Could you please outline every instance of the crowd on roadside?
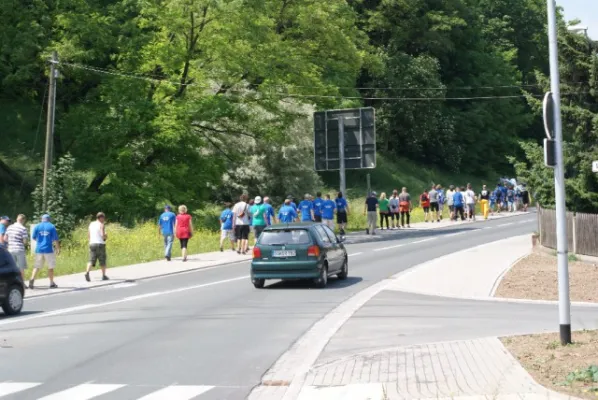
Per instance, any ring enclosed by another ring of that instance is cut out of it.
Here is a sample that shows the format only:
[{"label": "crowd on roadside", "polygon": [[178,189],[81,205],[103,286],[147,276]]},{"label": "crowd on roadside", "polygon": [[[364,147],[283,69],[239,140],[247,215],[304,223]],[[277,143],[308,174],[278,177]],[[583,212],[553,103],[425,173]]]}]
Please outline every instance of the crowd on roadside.
[{"label": "crowd on roadside", "polygon": [[[307,193],[298,204],[292,195],[288,196],[276,213],[269,197],[257,196],[250,200],[247,194],[241,195],[236,203],[227,202],[220,216],[220,252],[228,242],[231,250],[241,254],[247,254],[249,247],[249,238],[252,233],[254,245],[266,227],[276,223],[313,222],[325,224],[334,231],[337,224],[339,235],[344,236],[350,212],[349,202],[340,191],[335,197],[317,192],[315,197]],[[503,180],[492,191],[485,185],[476,193],[470,183],[462,187],[450,185],[446,191],[441,184],[433,185],[418,196],[418,204],[423,209],[425,223],[441,222],[447,208],[450,221],[476,220],[476,205],[480,204],[483,218],[487,220],[490,213],[511,212],[521,209],[526,212],[531,201],[526,185],[516,185],[513,181]],[[56,257],[60,252],[59,235],[48,214],[43,215],[39,224],[35,225],[30,237],[25,225],[26,217],[20,213],[13,224],[8,216],[0,217],[0,246],[9,251],[21,272],[24,282],[27,265],[26,250],[30,239],[36,242],[33,268],[28,284],[29,289],[33,289],[36,276],[41,268],[46,264],[51,288],[57,288],[54,278],[54,269],[56,265]],[[393,190],[390,196],[373,192],[366,198],[363,212],[367,217],[366,233],[376,235],[379,219],[381,229],[393,230],[410,228],[411,216],[415,203],[407,189],[403,187],[401,191]],[[183,262],[187,261],[187,246],[194,233],[193,220],[185,205],[179,205],[176,215],[170,205],[166,205],[158,220],[159,234],[163,240],[165,260],[171,261],[174,238],[178,239],[181,248]],[[100,211],[88,226],[89,257],[84,277],[89,283],[91,269],[99,262],[103,280],[108,280],[106,273],[107,264],[105,215]]]}]

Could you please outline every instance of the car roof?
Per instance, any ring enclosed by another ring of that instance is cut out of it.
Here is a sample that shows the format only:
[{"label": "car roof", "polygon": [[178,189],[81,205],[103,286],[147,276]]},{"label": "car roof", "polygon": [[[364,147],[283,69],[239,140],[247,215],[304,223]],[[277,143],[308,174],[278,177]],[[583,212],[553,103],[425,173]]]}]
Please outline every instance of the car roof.
[{"label": "car roof", "polygon": [[317,225],[316,223],[312,222],[301,222],[297,223],[293,223],[283,224],[272,225],[266,228],[266,230],[276,230],[297,229],[308,229]]}]

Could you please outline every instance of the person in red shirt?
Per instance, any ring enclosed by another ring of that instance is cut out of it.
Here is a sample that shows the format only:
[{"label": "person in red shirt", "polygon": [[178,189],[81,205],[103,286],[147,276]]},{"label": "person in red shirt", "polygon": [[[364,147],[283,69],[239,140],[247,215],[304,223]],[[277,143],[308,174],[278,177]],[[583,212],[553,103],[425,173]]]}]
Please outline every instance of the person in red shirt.
[{"label": "person in red shirt", "polygon": [[427,190],[423,190],[425,191],[420,195],[420,205],[423,209],[424,213],[424,220],[427,224],[429,215],[430,207],[430,198]]},{"label": "person in red shirt", "polygon": [[187,207],[184,205],[180,205],[178,209],[179,214],[176,216],[175,231],[176,237],[179,239],[181,247],[183,259],[184,262],[187,261],[187,247],[189,239],[193,236],[193,230],[192,217],[187,212]]}]

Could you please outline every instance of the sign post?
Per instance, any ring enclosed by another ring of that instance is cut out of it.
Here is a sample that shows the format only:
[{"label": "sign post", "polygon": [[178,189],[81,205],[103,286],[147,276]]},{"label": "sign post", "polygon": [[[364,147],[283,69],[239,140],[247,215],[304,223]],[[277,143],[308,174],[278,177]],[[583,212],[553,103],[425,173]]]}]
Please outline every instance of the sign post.
[{"label": "sign post", "polygon": [[340,180],[340,192],[343,193],[343,196],[346,196],[346,186],[345,163],[345,143],[344,122],[344,118],[341,114],[338,119],[339,143],[339,160],[340,166],[339,164]]}]

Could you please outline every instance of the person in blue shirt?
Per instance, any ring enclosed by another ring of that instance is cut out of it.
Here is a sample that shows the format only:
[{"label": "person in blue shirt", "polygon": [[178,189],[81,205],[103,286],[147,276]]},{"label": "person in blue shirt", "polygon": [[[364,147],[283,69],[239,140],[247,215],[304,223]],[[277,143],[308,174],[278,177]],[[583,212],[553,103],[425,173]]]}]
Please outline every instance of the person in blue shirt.
[{"label": "person in blue shirt", "polygon": [[268,227],[269,226],[276,222],[275,221],[275,214],[274,209],[270,203],[270,198],[268,197],[264,197],[264,207],[266,211],[267,223]]},{"label": "person in blue shirt", "polygon": [[322,196],[321,192],[316,192],[316,197],[313,201],[313,205],[314,221],[317,222],[322,222],[322,207],[324,200],[320,197]]},{"label": "person in blue shirt", "polygon": [[331,195],[327,194],[322,204],[322,223],[328,226],[332,230],[334,231],[334,215],[337,207],[335,201],[331,200]]},{"label": "person in blue shirt", "polygon": [[220,251],[223,252],[224,240],[229,239],[231,246],[231,250],[235,252],[235,237],[233,233],[233,219],[234,215],[231,209],[231,202],[225,202],[224,204],[225,208],[220,215],[221,231],[220,247]]},{"label": "person in blue shirt", "polygon": [[508,209],[508,202],[507,197],[508,187],[507,189],[508,183],[505,182],[504,184],[500,186],[502,202],[502,208],[507,209]]},{"label": "person in blue shirt", "polygon": [[454,208],[455,218],[456,219],[460,216],[462,221],[464,221],[465,220],[464,209],[465,202],[464,197],[462,191],[465,189],[457,187],[456,191],[453,196],[453,204]]},{"label": "person in blue shirt", "polygon": [[34,290],[34,280],[40,268],[42,268],[45,262],[48,268],[48,277],[50,281],[50,288],[58,288],[54,281],[54,269],[56,265],[56,257],[60,252],[59,239],[56,228],[50,221],[50,217],[48,214],[44,214],[41,219],[43,221],[35,227],[32,234],[32,239],[36,241],[35,258],[35,263],[29,283],[29,288]]},{"label": "person in blue shirt", "polygon": [[301,215],[301,220],[302,222],[306,222],[313,221],[314,219],[314,206],[311,197],[311,195],[307,194],[304,196],[304,200],[299,203],[299,211]]},{"label": "person in blue shirt", "polygon": [[0,247],[8,248],[7,247],[5,241],[5,237],[7,229],[10,224],[11,220],[8,216],[2,216],[0,219]]},{"label": "person in blue shirt", "polygon": [[510,185],[507,189],[507,193],[506,196],[507,202],[508,212],[513,212],[514,210],[515,193],[512,187]]},{"label": "person in blue shirt", "polygon": [[287,200],[290,200],[290,206],[292,206],[294,208],[295,212],[298,212],[298,208],[295,202],[294,203],[294,199],[293,195],[288,194],[290,195],[287,196]]},{"label": "person in blue shirt", "polygon": [[348,221],[349,206],[347,200],[343,197],[343,193],[339,192],[335,201],[336,205],[337,217],[337,223],[339,224],[340,234],[343,235],[345,234],[345,228]]},{"label": "person in blue shirt", "polygon": [[296,221],[297,217],[297,213],[295,209],[292,205],[291,199],[286,199],[284,205],[280,208],[279,212],[278,217],[280,223],[292,223]]},{"label": "person in blue shirt", "polygon": [[503,206],[504,201],[505,201],[502,188],[500,184],[497,184],[497,186],[494,192],[496,199],[497,209],[498,213],[500,213]]},{"label": "person in blue shirt", "polygon": [[159,234],[162,235],[164,243],[164,255],[166,260],[169,261],[171,260],[171,255],[174,237],[174,229],[176,220],[176,216],[171,210],[171,206],[167,204],[164,208],[164,212],[160,215],[158,223],[159,227]]},{"label": "person in blue shirt", "polygon": [[491,214],[494,214],[496,207],[497,201],[497,197],[496,190],[495,190],[490,193],[490,210]]}]

